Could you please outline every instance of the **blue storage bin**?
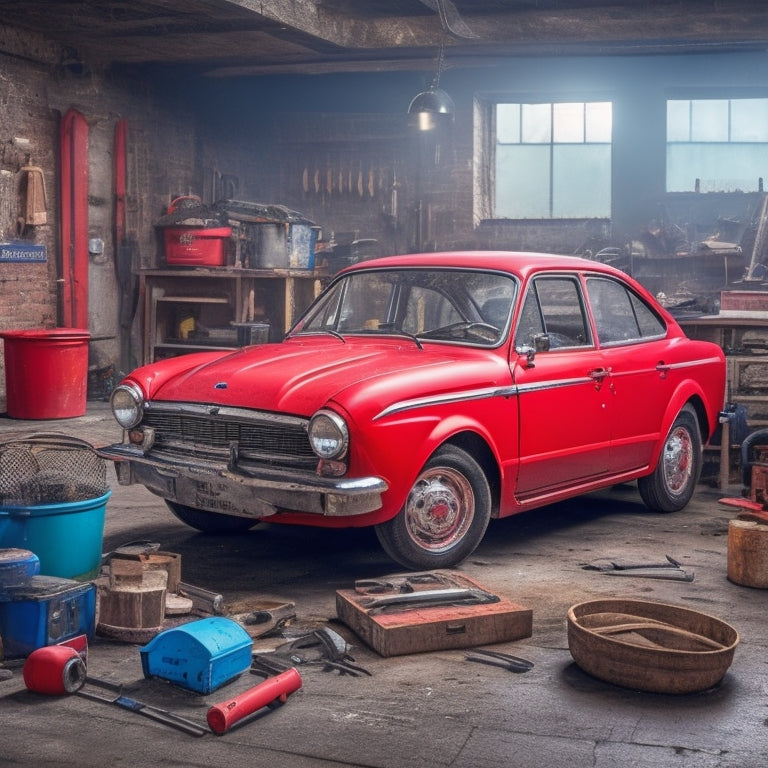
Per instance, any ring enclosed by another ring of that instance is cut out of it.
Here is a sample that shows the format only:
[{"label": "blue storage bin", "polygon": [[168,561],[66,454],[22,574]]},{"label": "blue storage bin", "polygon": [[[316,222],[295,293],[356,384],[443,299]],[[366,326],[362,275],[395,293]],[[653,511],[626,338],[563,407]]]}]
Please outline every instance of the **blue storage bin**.
[{"label": "blue storage bin", "polygon": [[40,573],[45,575],[83,580],[95,578],[98,574],[101,564],[106,505],[111,492],[107,492],[98,497],[80,501],[27,506],[8,504],[0,506],[0,546],[30,549],[40,560]]},{"label": "blue storage bin", "polygon": [[157,677],[202,694],[210,693],[250,668],[253,641],[243,627],[233,620],[223,617],[211,617],[195,621],[161,632],[140,650],[143,673],[146,678]]},{"label": "blue storage bin", "polygon": [[0,593],[0,631],[5,658],[27,657],[34,650],[82,635],[92,638],[95,631],[96,586],[93,582],[85,583],[69,579],[48,576],[34,575],[22,584],[5,587]]}]

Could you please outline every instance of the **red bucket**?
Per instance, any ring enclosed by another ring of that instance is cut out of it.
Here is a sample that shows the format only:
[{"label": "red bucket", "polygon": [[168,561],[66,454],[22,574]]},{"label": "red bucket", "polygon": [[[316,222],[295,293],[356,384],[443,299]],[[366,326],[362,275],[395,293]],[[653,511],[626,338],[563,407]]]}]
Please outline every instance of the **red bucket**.
[{"label": "red bucket", "polygon": [[69,328],[2,331],[0,335],[4,342],[7,415],[12,418],[23,419],[52,419],[76,417],[86,414],[87,402],[88,347],[90,336],[88,330]]}]

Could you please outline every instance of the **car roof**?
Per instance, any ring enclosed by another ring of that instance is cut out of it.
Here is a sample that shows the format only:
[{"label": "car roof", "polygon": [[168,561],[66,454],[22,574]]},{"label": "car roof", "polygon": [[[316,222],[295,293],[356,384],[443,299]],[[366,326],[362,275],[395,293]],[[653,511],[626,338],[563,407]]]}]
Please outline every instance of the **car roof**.
[{"label": "car roof", "polygon": [[473,251],[454,251],[421,253],[382,257],[359,262],[348,269],[352,270],[385,267],[425,267],[476,268],[506,271],[524,277],[532,271],[569,269],[597,271],[616,276],[627,277],[624,273],[608,265],[581,257],[533,252],[495,251]]}]

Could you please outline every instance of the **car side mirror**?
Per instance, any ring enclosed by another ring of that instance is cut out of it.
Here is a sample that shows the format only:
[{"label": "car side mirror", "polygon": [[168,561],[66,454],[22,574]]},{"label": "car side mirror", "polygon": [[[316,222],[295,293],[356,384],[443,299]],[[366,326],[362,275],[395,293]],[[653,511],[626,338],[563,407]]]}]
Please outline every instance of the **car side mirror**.
[{"label": "car side mirror", "polygon": [[550,342],[550,338],[548,334],[544,333],[534,335],[533,340],[534,344],[534,348],[536,352],[548,352],[551,346]]},{"label": "car side mirror", "polygon": [[526,367],[531,368],[535,366],[535,357],[537,353],[550,351],[550,339],[547,333],[534,334],[532,340],[534,345],[522,345],[516,348],[517,355],[526,356]]}]

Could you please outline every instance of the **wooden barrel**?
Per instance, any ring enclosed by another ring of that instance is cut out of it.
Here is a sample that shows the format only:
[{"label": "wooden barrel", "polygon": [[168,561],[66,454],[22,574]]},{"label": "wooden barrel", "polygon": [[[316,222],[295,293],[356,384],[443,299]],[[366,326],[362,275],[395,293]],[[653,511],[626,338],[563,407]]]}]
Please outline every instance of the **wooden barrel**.
[{"label": "wooden barrel", "polygon": [[768,524],[761,523],[749,520],[734,519],[729,522],[727,557],[727,575],[729,580],[740,585],[759,588],[768,588]]}]

